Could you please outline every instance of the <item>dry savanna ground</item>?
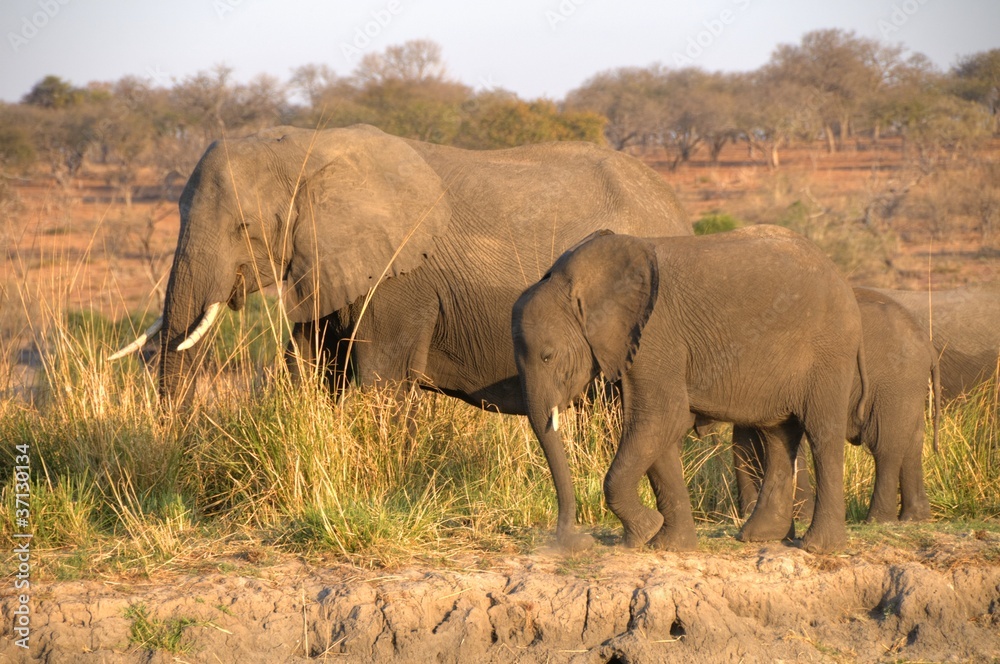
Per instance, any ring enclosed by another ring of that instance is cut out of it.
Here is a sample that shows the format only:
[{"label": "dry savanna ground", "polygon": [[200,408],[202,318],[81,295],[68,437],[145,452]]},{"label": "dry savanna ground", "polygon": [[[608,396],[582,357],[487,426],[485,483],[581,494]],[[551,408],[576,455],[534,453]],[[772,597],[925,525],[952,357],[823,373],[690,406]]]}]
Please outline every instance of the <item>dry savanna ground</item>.
[{"label": "dry savanna ground", "polygon": [[[546,549],[556,512],[551,480],[529,427],[518,418],[485,414],[443,397],[420,399],[416,440],[408,441],[375,394],[354,394],[332,405],[315,386],[291,387],[276,360],[283,331],[266,323],[274,302],[259,298],[221,324],[205,390],[208,403],[186,422],[164,421],[157,413],[151,367],[138,357],[110,366],[102,358],[157,314],[179,222],[175,203],[184,180],[142,180],[129,205],[120,200],[99,167],[90,166],[64,187],[44,175],[10,181],[0,192],[4,260],[0,264],[0,422],[3,534],[14,543],[18,444],[30,455],[30,648],[17,647],[17,555],[6,561],[0,660],[65,662],[284,661],[339,659],[349,661],[996,661],[1000,656],[1000,447],[996,383],[947,406],[940,451],[925,453],[925,472],[934,518],[929,524],[863,525],[872,475],[870,455],[847,451],[849,547],[838,555],[809,555],[790,543],[742,544],[733,539],[738,526],[726,436],[688,441],[684,464],[699,526],[700,551],[680,554],[622,549],[618,524],[602,505],[600,484],[618,423],[612,404],[596,403],[567,424],[582,525],[601,542],[593,551],[566,558]],[[696,160],[671,171],[665,155],[642,156],[677,189],[694,222],[707,217],[718,223],[780,223],[806,233],[831,255],[854,283],[909,288],[947,288],[996,278],[1000,251],[1000,141],[970,158],[927,164],[910,158],[897,140],[864,141],[830,155],[820,145],[785,148],[780,169],[770,170],[742,144],[727,146],[718,165]]]}]

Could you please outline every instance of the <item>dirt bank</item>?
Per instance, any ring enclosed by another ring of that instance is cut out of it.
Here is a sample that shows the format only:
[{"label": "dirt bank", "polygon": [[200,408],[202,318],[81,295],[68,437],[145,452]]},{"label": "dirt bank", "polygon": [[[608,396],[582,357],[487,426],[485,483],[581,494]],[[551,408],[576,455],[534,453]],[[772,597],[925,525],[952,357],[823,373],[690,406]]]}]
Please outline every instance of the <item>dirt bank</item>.
[{"label": "dirt bank", "polygon": [[[2,662],[284,662],[310,659],[373,662],[489,662],[810,661],[880,661],[891,660],[990,661],[1000,657],[1000,561],[991,553],[997,546],[968,537],[988,555],[971,557],[953,547],[918,555],[889,548],[842,557],[814,556],[787,546],[750,547],[735,554],[626,552],[615,546],[576,559],[540,555],[493,561],[469,561],[478,568],[414,566],[386,573],[339,565],[325,566],[289,560],[269,567],[246,566],[236,571],[180,575],[133,583],[86,581],[44,583],[32,589],[31,649],[26,653],[12,643],[11,613],[16,601],[8,591],[3,598]],[[135,644],[148,638],[148,648]]]}]

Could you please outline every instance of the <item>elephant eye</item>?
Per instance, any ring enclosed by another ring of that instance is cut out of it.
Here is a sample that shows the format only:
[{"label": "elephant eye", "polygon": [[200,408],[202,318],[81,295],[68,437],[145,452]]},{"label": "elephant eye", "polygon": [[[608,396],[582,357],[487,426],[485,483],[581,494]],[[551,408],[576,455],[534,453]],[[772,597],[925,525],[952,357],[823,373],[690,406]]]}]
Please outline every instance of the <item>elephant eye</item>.
[{"label": "elephant eye", "polygon": [[541,358],[543,363],[549,363],[553,356],[552,352],[547,352],[542,354]]}]

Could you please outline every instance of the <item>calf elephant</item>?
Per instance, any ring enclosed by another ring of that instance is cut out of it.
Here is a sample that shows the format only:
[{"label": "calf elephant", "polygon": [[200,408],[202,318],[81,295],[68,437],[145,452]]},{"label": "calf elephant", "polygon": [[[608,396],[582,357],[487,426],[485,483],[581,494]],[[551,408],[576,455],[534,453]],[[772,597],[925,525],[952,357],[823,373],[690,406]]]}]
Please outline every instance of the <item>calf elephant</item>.
[{"label": "calf elephant", "polygon": [[[902,306],[873,289],[854,288],[861,316],[867,378],[866,403],[860,423],[849,418],[848,441],[865,446],[874,455],[876,476],[868,514],[868,521],[920,520],[930,517],[930,506],[923,486],[922,457],[924,437],[924,406],[926,401],[928,376],[932,378],[935,401],[933,420],[934,444],[936,449],[941,391],[936,355],[925,333]],[[797,439],[789,446],[781,430],[766,433],[743,426],[735,426],[733,433],[735,469],[741,511],[746,514],[758,504],[762,518],[747,523],[738,536],[748,542],[794,536],[792,478],[795,474],[793,463],[800,467],[798,501],[811,499],[808,474],[801,465],[805,455],[792,453],[800,445]],[[860,377],[855,377],[849,409],[856,410],[861,397]],[[768,487],[759,504],[756,477],[760,476],[761,461],[767,464],[763,485]]]},{"label": "calf elephant", "polygon": [[[575,497],[559,429],[559,412],[576,398],[599,372],[621,383],[623,418],[621,440],[603,486],[608,506],[623,522],[626,546],[646,544],[680,550],[696,547],[695,528],[680,462],[680,443],[698,416],[745,425],[802,427],[813,442],[818,487],[816,513],[802,544],[809,550],[828,551],[844,545],[843,448],[853,376],[864,375],[860,315],[853,293],[832,262],[804,237],[779,227],[758,226],[703,237],[645,239],[600,233],[560,256],[548,273],[517,300],[512,313],[512,336],[531,426],[541,443],[555,483],[559,509],[556,536],[561,546],[572,549],[588,546],[590,537],[574,533]],[[646,473],[656,496],[658,510],[649,509],[639,501],[636,485]]]},{"label": "calf elephant", "polygon": [[876,290],[901,305],[913,316],[925,334],[929,334],[940,359],[941,383],[945,398],[953,398],[974,387],[995,374],[1000,359],[1000,281],[994,283],[929,293],[921,291]]},{"label": "calf elephant", "polygon": [[[134,350],[162,327],[158,389],[165,402],[188,403],[194,384],[193,375],[207,344],[196,346],[224,306],[240,309],[247,293],[282,281],[293,323],[292,350],[309,360],[324,363],[333,356],[363,385],[386,381],[438,390],[479,406],[510,413],[525,413],[509,335],[509,312],[518,295],[544,272],[558,254],[591,232],[602,227],[643,235],[691,235],[691,227],[669,186],[658,175],[631,157],[586,143],[555,143],[492,151],[470,151],[396,138],[369,126],[317,131],[280,127],[241,139],[216,142],[206,151],[188,181],[180,199],[181,227],[161,320],[126,351]],[[353,353],[348,364],[346,339],[353,339]]]}]

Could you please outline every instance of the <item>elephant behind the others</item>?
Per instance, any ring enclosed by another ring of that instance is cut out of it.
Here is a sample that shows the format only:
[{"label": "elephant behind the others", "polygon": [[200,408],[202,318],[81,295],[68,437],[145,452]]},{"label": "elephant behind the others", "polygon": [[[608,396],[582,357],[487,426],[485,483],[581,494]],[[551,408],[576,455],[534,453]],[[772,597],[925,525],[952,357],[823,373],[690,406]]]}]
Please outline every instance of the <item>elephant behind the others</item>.
[{"label": "elephant behind the others", "polygon": [[[875,462],[875,481],[867,517],[870,521],[920,520],[930,517],[930,507],[923,483],[922,462],[928,382],[930,377],[934,401],[933,418],[933,444],[937,450],[941,392],[936,354],[925,333],[905,308],[876,289],[855,288],[862,324],[868,392],[862,419],[849,419],[848,441],[863,446],[873,454]],[[812,494],[803,447],[795,460],[796,472],[788,465],[788,452],[778,431],[769,437],[766,452],[764,433],[747,427],[735,426],[733,432],[735,472],[741,512],[746,515],[752,511],[756,502],[763,466],[784,481],[784,499],[769,501],[770,521],[782,521],[770,533],[762,533],[744,529],[740,536],[749,540],[770,539],[782,531],[792,532],[792,475],[798,479],[795,501],[801,505],[800,518],[808,519],[812,506]],[[854,411],[860,399],[860,380],[855,378],[850,407]]]},{"label": "elephant behind the others", "polygon": [[945,398],[951,399],[975,388],[984,381],[996,376],[1000,365],[1000,280],[956,289],[930,292],[877,289],[878,293],[898,303],[912,315],[925,335],[929,337],[939,357],[943,394]]}]

